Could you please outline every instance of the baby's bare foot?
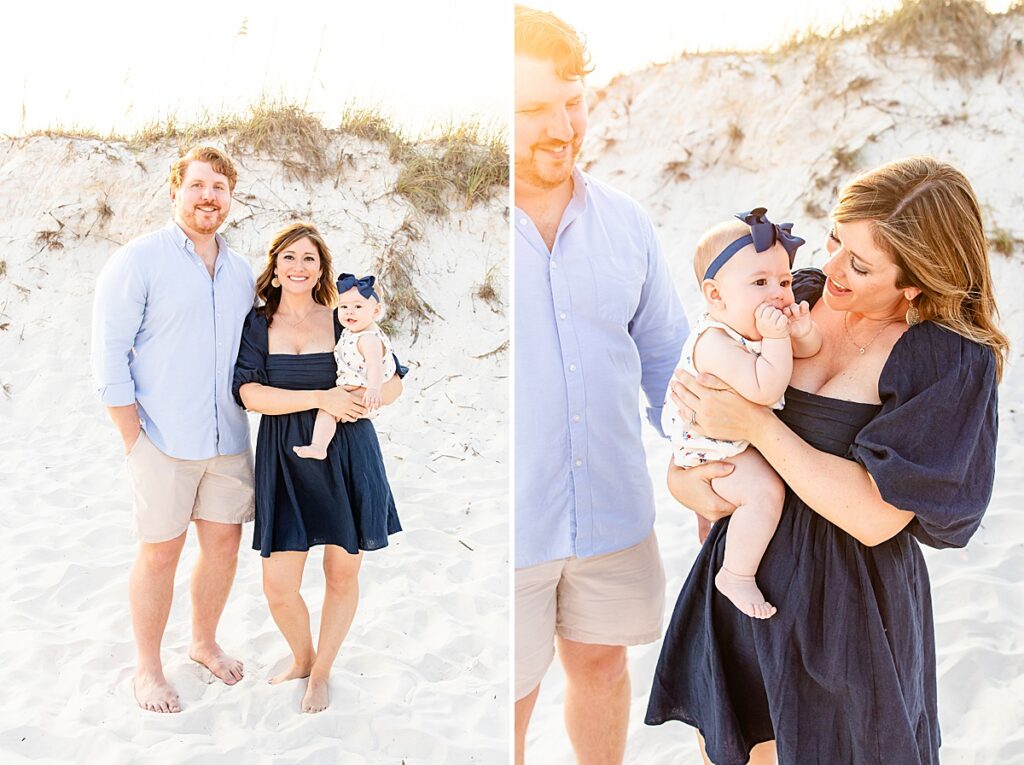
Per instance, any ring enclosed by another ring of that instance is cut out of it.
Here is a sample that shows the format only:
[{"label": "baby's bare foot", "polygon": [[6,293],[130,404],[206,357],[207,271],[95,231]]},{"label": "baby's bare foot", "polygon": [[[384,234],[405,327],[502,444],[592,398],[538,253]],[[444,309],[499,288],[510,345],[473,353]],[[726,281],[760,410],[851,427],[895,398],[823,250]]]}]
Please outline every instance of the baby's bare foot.
[{"label": "baby's bare foot", "polygon": [[191,659],[204,666],[214,675],[228,685],[233,685],[240,681],[244,674],[244,667],[242,662],[225,654],[218,644],[214,643],[208,646],[193,645],[189,653]]},{"label": "baby's bare foot", "polygon": [[304,713],[317,713],[326,709],[329,705],[328,690],[328,683],[326,679],[311,678],[301,704],[301,711]]},{"label": "baby's bare foot", "polygon": [[291,680],[304,678],[308,677],[311,671],[313,661],[311,660],[307,663],[295,662],[286,670],[271,678],[268,682],[271,684],[277,684]]},{"label": "baby's bare foot", "polygon": [[148,711],[163,713],[176,713],[181,711],[180,703],[178,695],[166,680],[162,674],[151,674],[138,671],[133,680],[134,694],[140,707]]},{"label": "baby's bare foot", "polygon": [[312,444],[305,446],[294,446],[293,449],[298,456],[302,458],[322,460],[326,459],[327,453],[327,448]]},{"label": "baby's bare foot", "polygon": [[754,618],[763,619],[769,618],[777,612],[776,608],[766,601],[756,584],[754,576],[743,576],[732,573],[723,566],[716,576],[715,581],[716,588],[732,602],[743,613]]}]

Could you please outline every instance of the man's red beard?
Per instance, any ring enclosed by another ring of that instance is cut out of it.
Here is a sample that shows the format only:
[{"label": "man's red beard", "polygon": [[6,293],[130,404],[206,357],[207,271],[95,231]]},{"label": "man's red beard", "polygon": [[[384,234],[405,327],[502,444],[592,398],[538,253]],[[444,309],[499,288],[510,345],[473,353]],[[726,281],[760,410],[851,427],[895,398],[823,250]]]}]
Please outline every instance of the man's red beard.
[{"label": "man's red beard", "polygon": [[[529,158],[524,161],[517,156],[515,163],[515,174],[518,181],[543,189],[550,189],[558,187],[570,177],[582,145],[582,140],[581,136],[576,136],[569,144],[559,143],[539,143],[531,146]],[[544,158],[538,158],[538,153],[565,145],[565,158],[554,158],[549,154],[545,154]],[[556,159],[561,159],[552,167],[542,168],[543,161],[548,163]]]}]

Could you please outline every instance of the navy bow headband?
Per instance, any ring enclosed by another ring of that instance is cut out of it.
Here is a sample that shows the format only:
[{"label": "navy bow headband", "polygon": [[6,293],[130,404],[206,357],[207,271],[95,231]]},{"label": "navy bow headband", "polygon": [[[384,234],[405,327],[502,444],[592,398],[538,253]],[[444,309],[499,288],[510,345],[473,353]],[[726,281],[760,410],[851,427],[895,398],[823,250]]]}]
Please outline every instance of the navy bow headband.
[{"label": "navy bow headband", "polygon": [[367,299],[371,297],[380,302],[379,297],[373,288],[375,281],[375,277],[371,275],[362,277],[357,279],[354,275],[345,273],[340,275],[337,281],[337,287],[339,295],[343,294],[353,288],[356,288],[362,297]]},{"label": "navy bow headband", "polygon": [[750,226],[751,233],[732,242],[714,259],[705,272],[704,279],[713,278],[726,262],[737,252],[749,244],[754,244],[756,252],[760,253],[769,249],[777,242],[781,243],[789,257],[791,267],[797,250],[806,240],[792,234],[793,223],[774,224],[766,218],[766,208],[760,207],[751,211],[736,214],[735,217]]}]

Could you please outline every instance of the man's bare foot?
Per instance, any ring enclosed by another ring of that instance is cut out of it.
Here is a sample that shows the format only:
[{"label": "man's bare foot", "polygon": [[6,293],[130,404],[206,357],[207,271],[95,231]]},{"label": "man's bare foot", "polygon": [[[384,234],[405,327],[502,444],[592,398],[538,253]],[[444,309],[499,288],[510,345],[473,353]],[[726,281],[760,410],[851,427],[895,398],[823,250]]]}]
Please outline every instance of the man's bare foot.
[{"label": "man's bare foot", "polygon": [[312,657],[308,663],[295,662],[286,670],[271,678],[268,682],[271,684],[277,684],[291,680],[309,677],[313,663]]},{"label": "man's bare foot", "polygon": [[329,705],[328,690],[328,683],[326,679],[311,678],[301,704],[301,711],[304,713],[317,713],[326,709]]},{"label": "man's bare foot", "polygon": [[327,448],[313,444],[305,446],[293,446],[293,449],[299,457],[304,458],[322,460],[326,459],[327,453]]},{"label": "man's bare foot", "polygon": [[161,671],[159,675],[137,672],[133,680],[134,695],[141,708],[148,711],[163,713],[176,713],[181,711],[180,703],[178,695],[166,680]]},{"label": "man's bare foot", "polygon": [[192,645],[189,655],[192,660],[204,666],[214,675],[228,685],[234,685],[242,679],[244,674],[244,667],[242,662],[225,654],[218,644],[214,643],[209,646]]},{"label": "man's bare foot", "polygon": [[757,586],[754,576],[744,576],[735,574],[729,571],[723,566],[715,577],[716,588],[732,602],[741,611],[752,618],[767,619],[774,615],[777,611],[776,607],[767,602]]}]

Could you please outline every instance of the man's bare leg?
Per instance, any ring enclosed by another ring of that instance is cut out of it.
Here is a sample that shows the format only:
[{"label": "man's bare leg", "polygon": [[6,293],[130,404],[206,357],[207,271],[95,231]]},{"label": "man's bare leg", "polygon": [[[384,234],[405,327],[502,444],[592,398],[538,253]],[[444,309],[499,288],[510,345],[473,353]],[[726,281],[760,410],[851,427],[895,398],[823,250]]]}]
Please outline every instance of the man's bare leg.
[{"label": "man's bare leg", "polygon": [[[747,765],[777,765],[776,745],[774,741],[769,741],[756,745],[752,750]],[[698,730],[697,734],[700,750],[705,765],[714,765],[707,755],[704,739]]]},{"label": "man's bare leg", "polygon": [[324,553],[324,569],[326,585],[315,661],[310,672],[308,687],[301,704],[302,712],[316,713],[325,710],[329,704],[328,691],[328,682],[331,669],[356,612],[359,596],[358,576],[363,552],[353,555],[340,546],[326,545]]},{"label": "man's bare leg", "polygon": [[315,653],[312,642],[308,609],[300,593],[301,581],[308,552],[286,551],[272,553],[269,558],[263,558],[263,588],[273,618],[288,643],[293,655],[293,663],[288,669],[272,678],[268,682],[275,684],[289,680],[308,677],[315,659]]},{"label": "man's bare leg", "polygon": [[565,717],[568,733],[580,765],[619,765],[623,761],[628,727],[630,686],[626,658],[626,646],[596,645],[577,642],[558,637],[556,646],[566,674]]},{"label": "man's bare leg", "polygon": [[135,696],[140,706],[149,711],[166,713],[180,711],[179,697],[164,677],[160,653],[161,644],[172,602],[175,571],[186,536],[184,531],[179,537],[165,542],[155,543],[142,542],[131,572],[129,582],[129,603],[138,656],[138,663],[133,682]]},{"label": "man's bare leg", "polygon": [[515,702],[515,765],[525,765],[525,752],[526,736],[530,719],[539,694],[539,684],[530,693]]},{"label": "man's bare leg", "polygon": [[196,519],[195,524],[199,543],[200,553],[191,577],[192,621],[192,643],[189,653],[190,658],[204,666],[227,685],[233,685],[243,678],[243,662],[226,655],[216,641],[216,630],[234,578],[241,535],[241,524],[230,524]]}]

